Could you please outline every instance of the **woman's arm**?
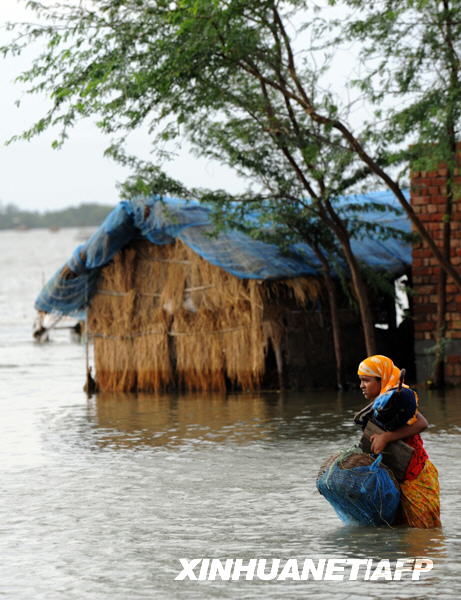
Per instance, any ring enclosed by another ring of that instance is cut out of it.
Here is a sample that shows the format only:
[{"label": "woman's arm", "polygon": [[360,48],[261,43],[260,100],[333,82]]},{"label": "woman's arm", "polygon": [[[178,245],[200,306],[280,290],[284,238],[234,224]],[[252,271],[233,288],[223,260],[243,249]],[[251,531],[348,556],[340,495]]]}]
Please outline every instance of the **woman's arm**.
[{"label": "woman's arm", "polygon": [[413,424],[404,426],[394,431],[385,432],[381,434],[374,434],[370,437],[372,453],[377,454],[383,451],[387,444],[390,442],[406,438],[419,433],[426,429],[428,426],[428,422],[421,413],[417,412],[416,416],[416,420]]}]

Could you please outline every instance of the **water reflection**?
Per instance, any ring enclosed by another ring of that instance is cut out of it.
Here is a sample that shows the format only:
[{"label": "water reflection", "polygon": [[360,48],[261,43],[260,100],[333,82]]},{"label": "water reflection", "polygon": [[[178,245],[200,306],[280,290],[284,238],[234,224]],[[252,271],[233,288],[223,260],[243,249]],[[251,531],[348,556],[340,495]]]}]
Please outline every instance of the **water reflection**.
[{"label": "water reflection", "polygon": [[127,447],[136,445],[159,446],[180,444],[191,439],[219,443],[230,438],[244,442],[263,438],[268,435],[270,428],[268,420],[280,412],[278,397],[264,398],[259,395],[225,396],[217,394],[180,396],[176,395],[154,396],[147,394],[116,394],[104,393],[97,396],[94,405],[94,424],[105,432],[100,441],[101,445],[112,444]]},{"label": "water reflection", "polygon": [[[281,393],[268,393],[240,394],[167,394],[158,396],[150,394],[101,393],[88,402],[87,418],[99,447],[109,447],[131,448],[139,446],[173,446],[185,443],[242,443],[272,441],[284,439],[335,442],[339,447],[353,443],[359,438],[359,432],[352,422],[352,415],[364,403],[358,393]],[[422,409],[431,424],[430,433],[455,432],[461,429],[461,404],[458,391],[452,390],[451,394],[439,395],[432,393],[421,399]]]},{"label": "water reflection", "polygon": [[108,445],[122,447],[176,445],[192,441],[206,443],[271,441],[283,439],[336,439],[348,436],[354,431],[344,406],[345,399],[343,394],[316,395],[265,393],[224,395],[220,394],[193,394],[156,396],[149,394],[102,393],[88,403],[88,418],[98,437],[98,444],[103,447]]}]

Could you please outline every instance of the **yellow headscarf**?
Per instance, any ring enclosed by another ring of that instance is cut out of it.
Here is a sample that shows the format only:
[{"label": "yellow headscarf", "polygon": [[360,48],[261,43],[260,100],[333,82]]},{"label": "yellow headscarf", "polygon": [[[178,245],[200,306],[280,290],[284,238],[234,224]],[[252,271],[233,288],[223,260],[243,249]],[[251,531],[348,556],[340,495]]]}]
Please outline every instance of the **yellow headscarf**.
[{"label": "yellow headscarf", "polygon": [[[373,377],[377,377],[381,379],[381,384],[380,395],[399,385],[400,376],[401,370],[397,367],[396,367],[391,359],[382,355],[374,355],[367,358],[360,363],[358,369],[358,375]],[[414,416],[406,424],[411,424],[416,421],[416,415],[418,411],[416,411]],[[417,394],[416,396],[417,402],[418,402]]]}]

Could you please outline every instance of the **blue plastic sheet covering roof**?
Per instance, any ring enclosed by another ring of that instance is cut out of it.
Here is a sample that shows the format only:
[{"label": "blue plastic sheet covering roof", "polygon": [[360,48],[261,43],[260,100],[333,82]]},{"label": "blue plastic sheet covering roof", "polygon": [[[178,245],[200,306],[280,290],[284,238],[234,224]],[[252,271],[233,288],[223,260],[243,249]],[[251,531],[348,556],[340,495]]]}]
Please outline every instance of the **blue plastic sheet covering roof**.
[{"label": "blue plastic sheet covering roof", "polygon": [[[100,269],[110,261],[116,253],[134,239],[144,238],[155,244],[167,244],[179,239],[207,261],[240,278],[255,279],[271,279],[290,278],[302,275],[317,275],[318,264],[309,246],[300,243],[295,246],[296,253],[289,257],[281,253],[276,246],[255,240],[236,230],[225,231],[216,236],[209,235],[213,230],[208,209],[200,204],[181,200],[150,197],[120,202],[98,229],[85,243],[77,247],[65,265],[66,269],[59,269],[40,292],[35,304],[37,310],[67,315],[82,316],[82,312],[88,305],[95,290]],[[357,256],[372,266],[401,274],[409,266],[411,259],[411,249],[410,244],[394,239],[384,241],[369,238],[353,240],[352,247]],[[389,212],[378,211],[374,214],[366,213],[366,219],[372,219],[407,231],[411,229],[408,219]],[[379,203],[397,203],[389,192],[375,192],[365,197]],[[347,213],[347,204],[363,202],[364,196],[350,196],[344,199],[344,209]]]}]

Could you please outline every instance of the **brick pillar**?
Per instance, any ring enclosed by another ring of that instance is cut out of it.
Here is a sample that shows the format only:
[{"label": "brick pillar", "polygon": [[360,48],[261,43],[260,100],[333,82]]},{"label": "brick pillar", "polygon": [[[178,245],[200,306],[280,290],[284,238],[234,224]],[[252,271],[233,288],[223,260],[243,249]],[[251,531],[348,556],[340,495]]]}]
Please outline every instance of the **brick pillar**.
[{"label": "brick pillar", "polygon": [[[418,381],[427,380],[431,376],[434,357],[430,350],[435,344],[435,332],[437,305],[437,284],[440,267],[426,244],[422,242],[414,245],[413,250],[412,270],[414,297],[415,348]],[[438,245],[442,246],[442,230],[446,196],[446,185],[447,169],[442,166],[432,171],[412,171],[411,176],[411,202],[415,211]],[[447,331],[446,336],[448,340],[446,368],[446,381],[461,384],[461,293],[448,277],[447,288]],[[451,232],[451,261],[457,269],[461,268],[461,168],[455,171],[455,188]],[[458,144],[457,161],[461,167],[461,144]]]}]

